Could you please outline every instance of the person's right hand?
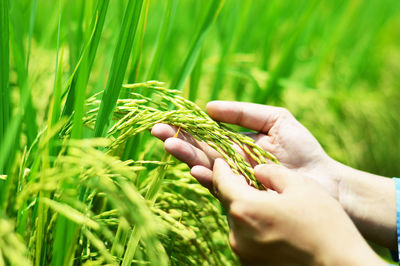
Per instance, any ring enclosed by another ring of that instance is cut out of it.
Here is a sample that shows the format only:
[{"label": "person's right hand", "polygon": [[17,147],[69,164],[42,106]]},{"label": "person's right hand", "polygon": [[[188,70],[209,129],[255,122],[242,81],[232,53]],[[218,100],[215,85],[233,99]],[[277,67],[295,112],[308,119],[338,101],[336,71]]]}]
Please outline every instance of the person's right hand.
[{"label": "person's right hand", "polygon": [[[337,181],[328,175],[329,171],[324,171],[332,161],[309,131],[294,118],[289,111],[283,108],[249,103],[221,101],[214,101],[207,104],[207,111],[210,116],[217,121],[238,125],[259,132],[249,134],[259,146],[276,156],[279,161],[286,167],[316,180],[333,196],[337,199]],[[213,163],[216,158],[221,157],[217,152],[205,143],[199,142],[186,133],[179,134],[179,138],[172,138],[176,133],[177,128],[164,124],[156,124],[152,130],[152,134],[165,142],[165,149],[177,158],[188,164],[191,169],[192,175],[208,188],[212,187],[212,170]]]},{"label": "person's right hand", "polygon": [[243,176],[234,174],[232,170],[224,160],[216,159],[213,169],[213,179],[216,195],[226,210],[230,228],[229,243],[244,265],[388,265],[378,257],[368,245],[338,202],[331,197],[317,182],[292,171],[280,165],[269,164],[259,165],[255,167],[255,176],[268,190],[261,191],[249,186]]}]

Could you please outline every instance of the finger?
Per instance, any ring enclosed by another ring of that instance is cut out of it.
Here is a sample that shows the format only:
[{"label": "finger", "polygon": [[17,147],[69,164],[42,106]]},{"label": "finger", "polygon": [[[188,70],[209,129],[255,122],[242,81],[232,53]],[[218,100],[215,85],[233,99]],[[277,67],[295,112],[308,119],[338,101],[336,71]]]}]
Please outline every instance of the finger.
[{"label": "finger", "polygon": [[213,160],[208,157],[204,152],[185,141],[177,138],[169,138],[165,140],[164,147],[166,151],[181,161],[187,164],[191,167],[198,165],[204,166],[211,169],[213,165]]},{"label": "finger", "polygon": [[250,187],[246,182],[243,176],[238,175],[234,174],[228,164],[222,159],[216,159],[214,163],[213,172],[213,184],[215,193],[223,205],[226,207],[234,200],[249,194],[254,188]]},{"label": "finger", "polygon": [[239,125],[250,129],[267,133],[272,127],[278,119],[280,117],[286,116],[290,116],[290,113],[283,108],[242,102],[220,101],[214,101],[208,103],[206,108],[209,115],[214,119],[223,122]]},{"label": "finger", "polygon": [[[216,158],[218,158],[222,156],[216,151],[208,145],[205,143],[197,140],[192,136],[188,133],[182,130],[181,129],[177,137],[187,142],[197,148],[203,151],[209,158],[213,160]],[[178,128],[174,126],[169,125],[160,123],[153,126],[152,131],[151,129],[151,134],[156,137],[163,141],[164,141],[169,138],[175,137],[176,133],[178,132]]]},{"label": "finger", "polygon": [[177,128],[166,124],[158,124],[154,125],[151,131],[151,134],[156,137],[163,141],[164,141],[169,138],[174,137],[177,131]]},{"label": "finger", "polygon": [[280,165],[272,164],[262,164],[258,165],[254,168],[255,176],[266,188],[271,189],[279,193],[281,193],[291,184],[295,181],[293,173],[288,169]]},{"label": "finger", "polygon": [[176,126],[173,126],[166,124],[159,123],[159,124],[154,125],[151,131],[151,134],[156,137],[163,141],[164,141],[169,138],[176,137],[186,141],[196,147],[200,148],[200,142],[198,141],[189,134],[183,130],[179,130]]},{"label": "finger", "polygon": [[197,165],[193,167],[192,167],[190,172],[193,177],[196,178],[199,183],[208,189],[209,189],[212,194],[213,192],[213,184],[212,179],[213,171],[208,168],[203,166]]}]

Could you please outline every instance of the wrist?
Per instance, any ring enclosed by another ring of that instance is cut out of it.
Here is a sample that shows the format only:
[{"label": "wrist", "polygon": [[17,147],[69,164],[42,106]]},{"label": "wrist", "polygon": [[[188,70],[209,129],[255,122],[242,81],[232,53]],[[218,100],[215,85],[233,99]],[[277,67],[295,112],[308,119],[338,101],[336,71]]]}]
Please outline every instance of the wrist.
[{"label": "wrist", "polygon": [[349,245],[350,243],[343,245],[331,247],[330,252],[325,253],[319,261],[318,265],[335,266],[345,266],[349,265],[354,266],[361,265],[359,266],[375,265],[373,266],[382,265],[387,265],[369,246],[362,238],[360,235],[359,237],[361,241],[352,241],[355,245]]},{"label": "wrist", "polygon": [[328,166],[330,178],[337,183],[337,199],[343,208],[353,221],[364,237],[378,244],[391,248],[396,248],[397,239],[396,238],[396,202],[394,181],[390,178],[375,175],[357,170],[330,159]]}]

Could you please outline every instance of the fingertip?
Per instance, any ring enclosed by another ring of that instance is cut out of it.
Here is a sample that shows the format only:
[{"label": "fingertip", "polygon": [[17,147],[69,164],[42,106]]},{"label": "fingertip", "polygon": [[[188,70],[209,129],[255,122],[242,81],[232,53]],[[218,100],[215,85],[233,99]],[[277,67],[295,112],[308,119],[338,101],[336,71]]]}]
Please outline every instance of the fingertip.
[{"label": "fingertip", "polygon": [[279,193],[283,192],[289,181],[291,173],[286,171],[288,170],[284,167],[276,164],[271,163],[269,164],[263,164],[257,165],[254,169],[254,173],[256,178],[263,184],[265,188],[274,190]]},{"label": "fingertip", "polygon": [[227,101],[210,101],[206,106],[206,110],[208,114],[212,117],[216,116],[220,111],[226,109],[226,108],[229,104],[229,102]]},{"label": "fingertip", "polygon": [[233,173],[231,168],[227,162],[224,159],[220,158],[216,158],[214,162],[213,169],[214,173],[218,173],[223,172],[227,174],[229,173],[229,174]]},{"label": "fingertip", "polygon": [[212,102],[208,102],[206,106],[207,113],[209,110],[212,110],[219,106],[219,104],[223,101],[210,101]]},{"label": "fingertip", "polygon": [[172,137],[168,137],[164,142],[164,147],[166,151],[172,154],[175,152],[178,146],[184,144],[183,141],[177,138]]},{"label": "fingertip", "polygon": [[256,175],[259,174],[260,174],[270,169],[274,169],[273,168],[278,166],[278,165],[270,163],[271,164],[259,164],[254,167],[254,171]]},{"label": "fingertip", "polygon": [[156,136],[160,134],[163,130],[164,126],[164,124],[156,124],[152,127],[151,132],[151,134],[154,136]]},{"label": "fingertip", "polygon": [[151,134],[156,137],[164,141],[165,140],[170,137],[174,136],[175,132],[174,128],[172,126],[165,124],[160,123],[155,125],[154,125],[152,129],[151,130]]},{"label": "fingertip", "polygon": [[193,166],[190,171],[191,175],[202,185],[210,190],[212,189],[212,171],[208,168],[203,166],[197,165],[195,166]]},{"label": "fingertip", "polygon": [[225,161],[221,158],[216,158],[214,162],[214,166],[212,167],[216,168],[219,168],[225,164]]}]

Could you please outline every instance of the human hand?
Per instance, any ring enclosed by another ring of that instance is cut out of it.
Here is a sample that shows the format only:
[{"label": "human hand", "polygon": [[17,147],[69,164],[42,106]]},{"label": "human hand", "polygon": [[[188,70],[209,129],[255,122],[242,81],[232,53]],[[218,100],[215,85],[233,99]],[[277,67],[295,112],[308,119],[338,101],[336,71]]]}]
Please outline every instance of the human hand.
[{"label": "human hand", "polygon": [[[332,196],[337,199],[365,237],[381,245],[395,249],[397,247],[395,190],[393,180],[389,178],[385,178],[356,170],[336,162],[327,155],[312,134],[303,126],[286,110],[282,108],[248,103],[217,101],[207,104],[207,112],[215,120],[227,123],[236,124],[256,131],[259,133],[250,133],[258,145],[275,155],[284,166],[301,175],[315,180]],[[180,160],[188,164],[191,169],[191,173],[200,183],[208,188],[213,192],[212,185],[212,170],[215,159],[221,157],[219,153],[206,144],[198,141],[185,132],[181,132],[178,138],[173,138],[177,129],[166,124],[158,124],[153,127],[152,134],[165,142],[165,149]]]},{"label": "human hand", "polygon": [[[307,129],[303,126],[284,108],[261,105],[249,103],[220,101],[214,101],[207,104],[207,111],[210,116],[217,121],[239,125],[258,132],[249,134],[259,146],[275,155],[283,165],[304,175],[315,179],[322,184],[325,189],[333,196],[337,198],[337,180],[329,175],[326,169],[332,160],[329,157],[324,151],[318,142]],[[197,141],[187,133],[183,132],[179,134],[179,138],[172,138],[176,133],[176,128],[163,124],[158,124],[153,127],[152,134],[165,142],[165,149],[170,153],[179,159],[188,164],[191,169],[191,174],[202,184],[210,189],[212,182],[212,167],[215,159],[221,157],[217,152],[205,143]]]},{"label": "human hand", "polygon": [[214,164],[213,183],[216,195],[227,210],[229,224],[231,229],[229,240],[231,247],[238,255],[244,264],[257,265],[384,265],[382,260],[375,254],[362,237],[339,203],[327,194],[317,182],[277,165],[260,165],[255,168],[255,174],[258,179],[268,190],[260,191],[248,185],[243,177],[233,173],[228,164],[221,159],[217,159]]}]

